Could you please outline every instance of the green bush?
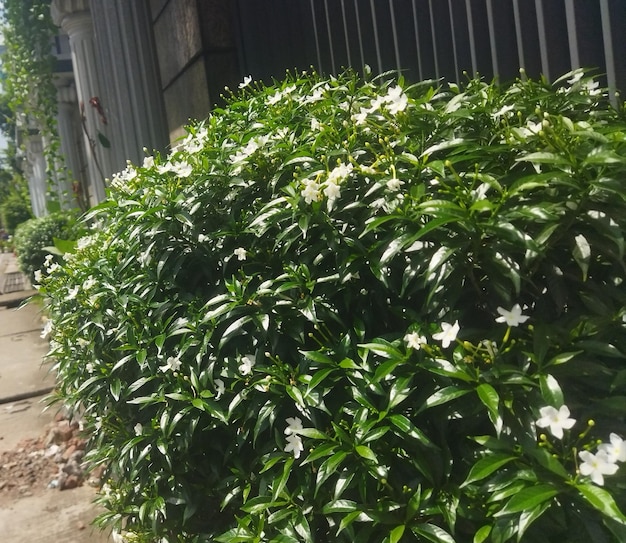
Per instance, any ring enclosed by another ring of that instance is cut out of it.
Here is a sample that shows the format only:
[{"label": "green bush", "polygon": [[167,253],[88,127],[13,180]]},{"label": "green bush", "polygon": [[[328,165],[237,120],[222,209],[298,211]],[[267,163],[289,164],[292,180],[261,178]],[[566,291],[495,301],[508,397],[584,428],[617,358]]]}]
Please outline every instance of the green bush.
[{"label": "green bush", "polygon": [[55,213],[39,218],[30,219],[18,225],[15,231],[14,245],[20,267],[24,273],[30,277],[32,281],[37,282],[40,278],[38,271],[57,263],[58,256],[50,254],[50,248],[54,246],[54,239],[66,240],[75,236],[74,230],[76,221],[75,213],[67,212]]},{"label": "green bush", "polygon": [[609,105],[605,91],[581,72],[570,73],[555,84],[520,80],[505,88],[471,79],[461,88],[451,84],[362,81],[350,74],[328,80],[303,75],[269,88],[250,84],[199,125],[166,157],[151,157],[114,177],[109,199],[89,214],[98,226],[42,283],[53,316],[51,356],[60,375],[58,395],[93,431],[89,461],[106,466],[108,479],[100,499],[109,511],[99,520],[114,523],[128,541],[209,542],[397,542],[624,541],[626,536],[624,461],[626,364],[624,232],[626,225],[626,126],[623,114]]},{"label": "green bush", "polygon": [[4,199],[0,205],[0,217],[2,226],[8,233],[13,233],[20,224],[32,218],[30,204],[24,196],[18,192],[13,192]]}]

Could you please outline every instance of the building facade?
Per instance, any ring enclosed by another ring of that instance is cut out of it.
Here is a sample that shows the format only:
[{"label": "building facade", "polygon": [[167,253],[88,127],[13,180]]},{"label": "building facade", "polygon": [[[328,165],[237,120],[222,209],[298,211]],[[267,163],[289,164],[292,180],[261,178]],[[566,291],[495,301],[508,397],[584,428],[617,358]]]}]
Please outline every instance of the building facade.
[{"label": "building facade", "polygon": [[[146,152],[163,151],[185,132],[183,126],[193,119],[203,119],[220,100],[225,86],[235,88],[245,75],[269,83],[284,76],[286,70],[314,70],[331,75],[351,66],[359,71],[367,64],[374,73],[397,72],[410,81],[444,78],[449,81],[462,81],[470,73],[505,82],[518,76],[520,67],[531,77],[545,76],[550,81],[576,67],[597,68],[602,83],[614,91],[626,87],[626,11],[618,0],[173,0],[52,0],[51,7],[54,22],[67,38],[72,69],[59,75],[59,128],[64,156],[86,203],[93,205],[105,197],[106,180],[126,166],[126,161],[141,162]],[[34,175],[42,142],[33,141],[29,148]]]}]

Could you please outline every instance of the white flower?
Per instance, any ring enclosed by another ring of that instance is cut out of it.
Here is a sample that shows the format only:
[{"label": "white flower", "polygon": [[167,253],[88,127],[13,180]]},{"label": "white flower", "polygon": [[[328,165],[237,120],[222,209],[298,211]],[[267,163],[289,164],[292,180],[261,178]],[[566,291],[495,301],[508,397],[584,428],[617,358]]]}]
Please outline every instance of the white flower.
[{"label": "white flower", "polygon": [[515,304],[510,311],[500,307],[497,308],[497,312],[502,316],[496,318],[496,322],[501,323],[505,323],[511,327],[516,327],[525,322],[530,318],[522,314],[522,310],[519,304]]},{"label": "white flower", "polygon": [[244,76],[244,78],[242,82],[238,84],[239,89],[242,89],[248,86],[252,81],[252,77],[251,75],[249,76]]},{"label": "white flower", "polygon": [[610,462],[626,462],[626,444],[622,438],[614,433],[610,433],[610,443],[607,443],[599,445],[598,450],[606,453]]},{"label": "white flower", "polygon": [[82,285],[83,290],[88,290],[94,287],[97,283],[97,281],[92,277],[94,276],[89,276],[87,280],[84,281],[83,286]]},{"label": "white flower", "polygon": [[187,177],[191,174],[193,169],[191,165],[186,162],[179,162],[172,167],[172,171],[180,177]]},{"label": "white flower", "polygon": [[215,390],[216,390],[215,399],[218,400],[224,394],[225,390],[225,384],[223,380],[218,378],[214,380]]},{"label": "white flower", "polygon": [[40,283],[42,278],[42,271],[39,269],[34,272],[34,278],[36,283]]},{"label": "white flower", "polygon": [[240,247],[234,250],[234,255],[237,256],[239,261],[245,261],[247,256],[247,252],[244,248]]},{"label": "white flower", "polygon": [[282,97],[283,99],[283,94],[279,91],[274,94],[274,95],[267,99],[267,104],[270,105],[274,105],[281,101]]},{"label": "white flower", "polygon": [[293,452],[295,460],[299,458],[301,453],[304,449],[302,439],[297,435],[293,434],[288,436],[286,440],[287,440],[287,444],[285,447],[285,452]]},{"label": "white flower", "polygon": [[254,356],[250,354],[242,357],[241,362],[238,368],[239,372],[243,375],[248,375],[252,373],[252,369],[255,364]]},{"label": "white flower", "polygon": [[198,237],[198,241],[199,243],[203,243],[209,239],[209,236],[208,236],[204,234],[199,234]]},{"label": "white flower", "polygon": [[563,429],[571,429],[575,423],[575,419],[569,418],[570,412],[569,408],[563,404],[558,410],[552,406],[545,406],[540,409],[540,418],[537,420],[536,425],[541,428],[549,427],[551,434],[559,439],[563,439]]},{"label": "white flower", "polygon": [[400,86],[396,86],[389,89],[386,98],[385,96],[386,108],[392,115],[396,115],[399,112],[405,110],[408,104],[408,99],[406,95]]},{"label": "white flower", "polygon": [[76,286],[71,289],[68,290],[67,299],[68,300],[70,300],[75,299],[79,291],[79,287],[77,286]]},{"label": "white flower", "polygon": [[357,125],[362,125],[366,123],[367,117],[369,113],[369,110],[365,108],[361,108],[359,113],[356,113],[351,116],[352,121]]},{"label": "white flower", "polygon": [[306,180],[302,182],[306,187],[301,191],[301,195],[305,198],[305,203],[309,204],[315,201],[319,201],[321,197],[320,190],[320,185],[312,180]]},{"label": "white flower", "polygon": [[89,345],[89,341],[83,338],[77,338],[77,340],[76,340],[79,347],[83,348]]},{"label": "white flower", "polygon": [[433,334],[433,339],[437,340],[442,342],[442,347],[446,348],[454,341],[455,341],[460,328],[457,320],[453,325],[444,322],[441,324],[442,328],[442,331],[436,334]]},{"label": "white flower", "polygon": [[311,120],[311,129],[314,133],[315,132],[320,130],[322,126],[320,122],[315,118],[313,117]]},{"label": "white flower", "polygon": [[618,469],[618,465],[610,461],[609,457],[605,451],[600,451],[595,455],[588,451],[582,451],[578,454],[583,461],[580,465],[579,470],[582,475],[589,476],[594,483],[601,486],[604,484],[604,475],[614,475]]},{"label": "white flower", "polygon": [[327,181],[329,183],[339,184],[345,180],[351,173],[353,169],[353,165],[350,163],[347,164],[341,163],[332,170],[329,174]]},{"label": "white flower", "polygon": [[143,427],[141,423],[137,423],[134,427],[134,431],[137,436],[141,435],[143,432]]},{"label": "white flower", "polygon": [[159,370],[165,373],[165,372],[170,371],[174,372],[178,371],[181,365],[181,362],[178,356],[174,357],[168,357],[165,365],[159,367]]},{"label": "white flower", "polygon": [[340,197],[340,188],[336,183],[332,182],[329,181],[326,186],[326,187],[323,192],[329,200],[334,200]]},{"label": "white flower", "polygon": [[404,183],[404,182],[396,178],[391,178],[393,179],[388,180],[386,185],[389,190],[394,191],[394,192],[399,190]]},{"label": "white flower", "polygon": [[41,333],[40,336],[42,339],[46,339],[51,333],[53,329],[53,325],[51,320],[47,320]]},{"label": "white flower", "polygon": [[286,419],[287,427],[284,431],[285,435],[297,434],[299,430],[303,428],[301,419],[298,417],[290,417]]},{"label": "white flower", "polygon": [[146,156],[145,158],[144,156],[142,167],[146,169],[150,169],[154,167],[155,164],[153,156]]},{"label": "white flower", "polygon": [[85,367],[85,368],[89,374],[91,374],[95,371],[95,367],[93,363],[92,362],[88,362]]},{"label": "white flower", "polygon": [[427,344],[427,341],[425,337],[420,335],[416,332],[413,332],[405,335],[404,339],[408,347],[416,350],[420,350],[422,346]]}]

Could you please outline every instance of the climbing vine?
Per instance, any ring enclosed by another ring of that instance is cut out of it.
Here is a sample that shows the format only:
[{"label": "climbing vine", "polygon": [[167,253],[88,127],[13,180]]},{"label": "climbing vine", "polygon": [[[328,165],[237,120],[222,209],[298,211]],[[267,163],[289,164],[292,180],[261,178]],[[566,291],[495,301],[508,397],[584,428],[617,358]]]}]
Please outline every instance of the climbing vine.
[{"label": "climbing vine", "polygon": [[60,148],[60,141],[57,128],[57,91],[53,81],[54,68],[56,60],[52,52],[51,43],[57,31],[51,17],[49,0],[4,0],[3,29],[6,48],[2,61],[5,78],[2,91],[7,95],[9,107],[18,125],[29,133],[38,132],[45,141],[44,154],[47,166],[49,191],[48,198],[54,208],[58,205],[58,195],[55,189],[56,183],[61,183],[67,175],[65,164]]}]

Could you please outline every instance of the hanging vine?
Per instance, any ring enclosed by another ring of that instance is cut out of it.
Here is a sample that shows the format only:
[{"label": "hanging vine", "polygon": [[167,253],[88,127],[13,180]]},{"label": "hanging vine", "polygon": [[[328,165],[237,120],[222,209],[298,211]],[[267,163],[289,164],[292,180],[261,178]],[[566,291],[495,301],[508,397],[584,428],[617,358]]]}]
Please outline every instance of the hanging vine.
[{"label": "hanging vine", "polygon": [[53,207],[58,207],[58,196],[56,186],[61,184],[66,180],[68,175],[63,155],[60,151],[60,141],[57,128],[57,90],[54,84],[53,76],[56,59],[52,52],[52,40],[58,32],[51,18],[49,0],[4,0],[3,29],[6,48],[2,61],[5,78],[2,91],[7,95],[9,106],[18,124],[29,133],[38,132],[45,142],[44,149],[48,186],[48,199]]}]

